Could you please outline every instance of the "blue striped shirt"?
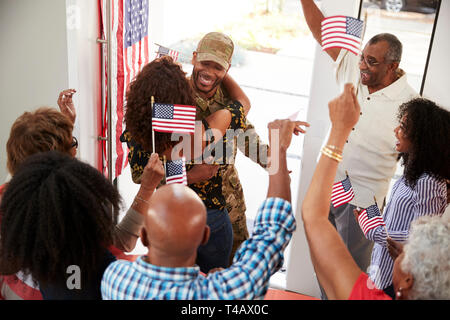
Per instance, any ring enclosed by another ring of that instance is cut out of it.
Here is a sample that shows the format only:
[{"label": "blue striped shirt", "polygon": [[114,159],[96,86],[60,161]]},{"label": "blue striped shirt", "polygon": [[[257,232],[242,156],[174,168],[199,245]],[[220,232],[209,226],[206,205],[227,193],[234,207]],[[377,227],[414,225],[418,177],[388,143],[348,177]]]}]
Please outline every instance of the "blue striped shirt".
[{"label": "blue striped shirt", "polygon": [[251,238],[243,243],[234,258],[233,265],[227,269],[204,276],[200,274],[199,266],[171,268],[152,265],[145,261],[145,256],[141,256],[134,262],[120,260],[110,264],[103,276],[101,290],[103,299],[122,300],[138,300],[147,299],[170,300],[189,300],[212,299],[230,300],[241,299],[260,299],[265,296],[270,278],[283,264],[283,252],[289,241],[296,226],[290,203],[280,198],[268,198],[262,203],[255,221],[254,231]]},{"label": "blue striped shirt", "polygon": [[[395,241],[404,242],[408,239],[411,222],[421,216],[438,214],[442,215],[445,211],[447,204],[447,200],[446,185],[445,181],[434,178],[427,174],[422,174],[413,189],[406,185],[404,177],[396,181],[392,189],[391,198],[387,206],[383,217],[390,237]],[[369,231],[366,236],[370,240],[375,242],[372,253],[370,270],[368,272],[378,288],[383,289],[392,284],[393,261],[387,249],[387,237],[385,229],[382,225]]]}]

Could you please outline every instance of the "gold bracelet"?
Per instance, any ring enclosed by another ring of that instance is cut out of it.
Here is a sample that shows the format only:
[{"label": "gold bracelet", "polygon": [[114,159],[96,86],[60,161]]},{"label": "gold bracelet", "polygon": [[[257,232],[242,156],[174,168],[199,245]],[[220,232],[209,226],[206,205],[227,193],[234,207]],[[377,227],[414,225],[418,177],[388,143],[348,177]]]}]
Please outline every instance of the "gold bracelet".
[{"label": "gold bracelet", "polygon": [[330,149],[331,151],[335,151],[339,153],[341,156],[343,152],[343,150],[342,150],[337,147],[333,145],[326,145],[326,148]]},{"label": "gold bracelet", "polygon": [[339,158],[334,156],[322,151],[322,154],[328,157],[329,158],[330,158],[338,162],[340,162],[343,160]]},{"label": "gold bracelet", "polygon": [[[342,158],[342,151],[336,147],[334,146],[326,145],[328,146],[324,146],[323,149],[324,149],[328,152],[338,156]],[[336,151],[337,152],[333,151],[333,147],[335,151],[336,149]]]},{"label": "gold bracelet", "polygon": [[343,156],[337,153],[333,152],[327,148],[325,146],[323,149],[322,147],[321,153],[326,156],[332,159],[338,161],[336,162],[341,162],[343,158],[341,157]]},{"label": "gold bracelet", "polygon": [[323,152],[321,153],[329,158],[336,160],[337,162],[341,162],[343,160],[335,155],[329,153],[325,151],[321,151]]},{"label": "gold bracelet", "polygon": [[340,158],[336,156],[323,151],[322,154],[326,156],[339,162],[340,162],[343,160],[341,159]]},{"label": "gold bracelet", "polygon": [[322,151],[324,152],[328,155],[332,156],[341,160],[343,159],[342,154],[337,153],[332,151],[328,148],[327,147],[323,147]]}]

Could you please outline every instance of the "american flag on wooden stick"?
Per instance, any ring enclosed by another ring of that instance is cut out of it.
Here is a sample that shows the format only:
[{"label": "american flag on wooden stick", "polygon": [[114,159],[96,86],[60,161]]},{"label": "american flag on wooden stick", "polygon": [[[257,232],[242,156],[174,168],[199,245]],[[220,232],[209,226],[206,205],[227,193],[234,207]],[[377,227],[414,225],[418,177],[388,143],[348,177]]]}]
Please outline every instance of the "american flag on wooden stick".
[{"label": "american flag on wooden stick", "polygon": [[168,56],[172,57],[175,62],[177,61],[180,55],[180,52],[171,49],[160,45],[158,45],[159,47],[157,52],[156,53],[156,58],[159,58],[163,56]]},{"label": "american flag on wooden stick", "polygon": [[321,24],[322,40],[322,47],[324,51],[331,48],[340,48],[345,49],[359,56],[361,49],[361,41],[364,24],[363,21],[352,17],[342,16],[332,16],[324,19]]},{"label": "american flag on wooden stick", "polygon": [[331,201],[334,207],[336,208],[351,201],[354,197],[354,193],[349,177],[347,176],[343,181],[337,182],[333,185],[332,190]]},{"label": "american flag on wooden stick", "polygon": [[184,158],[178,160],[170,161],[165,162],[166,179],[166,183],[169,184],[179,183],[180,184],[187,185],[187,177],[186,172],[185,157],[182,157]]},{"label": "american flag on wooden stick", "polygon": [[195,128],[196,110],[196,106],[182,105],[172,104],[154,103],[153,108],[152,126],[154,131],[162,132],[177,133],[194,133]]},{"label": "american flag on wooden stick", "polygon": [[376,204],[374,204],[365,209],[359,214],[358,219],[358,224],[359,222],[361,228],[366,236],[367,232],[379,226],[385,226],[385,223],[382,217],[378,207]]}]

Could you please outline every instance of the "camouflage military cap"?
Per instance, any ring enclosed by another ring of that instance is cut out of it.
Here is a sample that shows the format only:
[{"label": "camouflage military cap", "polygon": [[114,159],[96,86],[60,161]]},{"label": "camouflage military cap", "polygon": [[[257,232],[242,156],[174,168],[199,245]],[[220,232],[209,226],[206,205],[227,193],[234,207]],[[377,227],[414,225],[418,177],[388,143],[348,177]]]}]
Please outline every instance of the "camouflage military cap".
[{"label": "camouflage military cap", "polygon": [[219,64],[226,70],[229,68],[234,49],[234,45],[232,41],[229,37],[224,34],[217,32],[212,32],[205,35],[200,41],[197,47],[197,61],[213,61]]}]

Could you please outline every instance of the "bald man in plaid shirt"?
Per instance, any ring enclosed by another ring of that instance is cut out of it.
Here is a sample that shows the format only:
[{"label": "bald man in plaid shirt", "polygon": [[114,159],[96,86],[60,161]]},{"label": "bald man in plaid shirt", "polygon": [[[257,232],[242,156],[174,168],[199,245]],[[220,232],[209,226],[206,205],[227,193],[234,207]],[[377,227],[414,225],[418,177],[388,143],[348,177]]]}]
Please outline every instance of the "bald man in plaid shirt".
[{"label": "bald man in plaid shirt", "polygon": [[209,237],[209,228],[206,224],[206,207],[195,192],[182,185],[167,185],[157,190],[150,199],[141,199],[147,206],[143,213],[145,217],[145,223],[141,236],[143,242],[149,249],[148,254],[140,257],[134,262],[118,261],[111,264],[104,273],[101,289],[103,299],[123,300],[152,299],[174,299],[187,300],[210,299],[262,299],[266,294],[270,277],[283,265],[283,253],[296,227],[295,219],[292,214],[290,188],[290,179],[286,161],[286,151],[291,142],[292,135],[300,132],[299,122],[294,122],[287,120],[277,120],[269,124],[269,136],[273,129],[279,131],[278,139],[271,144],[272,160],[279,159],[279,168],[269,175],[269,187],[267,198],[260,207],[255,223],[254,232],[251,238],[244,242],[235,255],[233,263],[229,268],[203,276],[195,263],[198,246],[207,242]]}]

